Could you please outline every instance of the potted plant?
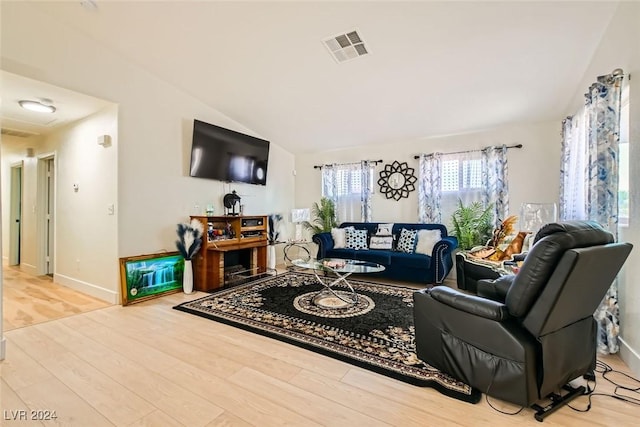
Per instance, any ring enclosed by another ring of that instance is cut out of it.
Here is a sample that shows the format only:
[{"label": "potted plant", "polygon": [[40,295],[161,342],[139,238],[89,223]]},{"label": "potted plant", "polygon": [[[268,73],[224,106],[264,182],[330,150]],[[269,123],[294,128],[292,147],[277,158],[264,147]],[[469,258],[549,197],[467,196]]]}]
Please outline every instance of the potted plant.
[{"label": "potted plant", "polygon": [[337,227],[337,222],[334,202],[330,199],[326,198],[322,198],[319,203],[315,202],[312,206],[311,212],[314,218],[312,222],[306,221],[302,223],[305,228],[309,230],[314,234],[317,234],[323,232],[330,232],[332,228]]},{"label": "potted plant", "polygon": [[270,269],[275,269],[276,263],[275,245],[282,242],[279,241],[280,233],[280,223],[284,217],[280,214],[269,214],[268,217],[268,227],[267,240],[268,244],[267,253],[267,267]]},{"label": "potted plant", "polygon": [[463,250],[469,250],[477,246],[484,246],[492,236],[493,227],[492,220],[492,204],[485,208],[480,202],[473,202],[466,206],[458,198],[458,207],[452,216],[452,235],[456,236],[458,240],[459,248]]},{"label": "potted plant", "polygon": [[202,223],[196,219],[192,219],[190,223],[181,223],[177,225],[177,231],[178,239],[176,242],[176,247],[184,259],[183,286],[183,290],[185,294],[191,294],[193,291],[193,278],[192,259],[198,251],[202,245],[203,227]]}]

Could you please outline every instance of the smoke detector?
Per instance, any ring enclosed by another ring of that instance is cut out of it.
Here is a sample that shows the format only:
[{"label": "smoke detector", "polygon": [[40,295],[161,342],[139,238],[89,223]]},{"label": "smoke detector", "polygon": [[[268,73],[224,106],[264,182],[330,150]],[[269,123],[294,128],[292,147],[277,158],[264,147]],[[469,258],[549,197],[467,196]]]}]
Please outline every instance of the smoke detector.
[{"label": "smoke detector", "polygon": [[340,63],[354,59],[369,53],[361,37],[356,30],[354,30],[343,33],[324,39],[323,42],[336,62]]}]

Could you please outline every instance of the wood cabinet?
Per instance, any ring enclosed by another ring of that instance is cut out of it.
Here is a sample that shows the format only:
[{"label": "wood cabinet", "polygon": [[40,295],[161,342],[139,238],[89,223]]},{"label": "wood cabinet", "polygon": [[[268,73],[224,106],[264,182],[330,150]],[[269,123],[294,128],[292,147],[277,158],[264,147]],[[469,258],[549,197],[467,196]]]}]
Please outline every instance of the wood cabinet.
[{"label": "wood cabinet", "polygon": [[266,273],[267,259],[267,216],[192,216],[191,219],[195,219],[201,222],[204,228],[203,245],[194,258],[194,289],[201,291],[209,292],[236,282],[242,279]]}]

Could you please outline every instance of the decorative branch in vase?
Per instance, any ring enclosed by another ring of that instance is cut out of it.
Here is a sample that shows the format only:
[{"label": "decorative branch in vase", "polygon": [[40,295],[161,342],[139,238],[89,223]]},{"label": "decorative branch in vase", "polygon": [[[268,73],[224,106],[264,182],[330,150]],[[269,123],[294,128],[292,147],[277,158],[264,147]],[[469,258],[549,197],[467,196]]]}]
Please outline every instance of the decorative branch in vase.
[{"label": "decorative branch in vase", "polygon": [[276,262],[275,245],[282,242],[279,241],[280,233],[280,223],[284,217],[280,214],[269,214],[268,217],[268,230],[267,239],[268,243],[267,260],[267,269],[275,270]]},{"label": "decorative branch in vase", "polygon": [[189,223],[179,223],[177,226],[177,231],[178,239],[176,242],[176,246],[178,250],[183,257],[185,262],[183,277],[183,290],[185,294],[191,294],[193,291],[193,274],[192,259],[202,246],[202,238],[204,230],[201,222],[195,219],[194,219]]}]

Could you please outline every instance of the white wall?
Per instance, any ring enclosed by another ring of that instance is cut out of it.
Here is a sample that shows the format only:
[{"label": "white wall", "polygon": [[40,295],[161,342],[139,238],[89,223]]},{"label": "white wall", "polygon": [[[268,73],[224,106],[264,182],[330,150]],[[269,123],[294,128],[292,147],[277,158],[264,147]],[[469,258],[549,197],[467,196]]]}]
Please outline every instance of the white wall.
[{"label": "white wall", "polygon": [[614,68],[622,68],[626,74],[631,74],[629,103],[630,115],[629,141],[630,145],[629,161],[630,169],[630,213],[629,226],[620,229],[619,240],[631,242],[635,247],[625,265],[619,279],[619,288],[621,356],[637,375],[640,375],[640,289],[638,282],[640,274],[640,64],[640,2],[622,2],[612,20],[582,79],[581,89],[572,102],[567,113],[572,113],[578,109],[584,99],[582,95],[598,76],[610,73]]},{"label": "white wall", "polygon": [[[491,145],[512,144],[523,144],[523,149],[510,149],[508,153],[509,167],[510,213],[518,216],[521,203],[527,202],[558,202],[559,194],[560,134],[561,126],[559,122],[547,122],[545,123],[511,126],[459,135],[408,141],[396,141],[392,143],[361,149],[349,149],[306,154],[296,156],[296,208],[309,207],[321,198],[321,171],[312,167],[324,163],[337,163],[357,161],[365,159],[385,161],[376,167],[376,182],[384,165],[394,161],[407,162],[409,166],[416,169],[415,174],[418,178],[418,160],[414,160],[414,155],[438,151],[442,153],[476,149]],[[418,217],[417,187],[409,196],[398,201],[387,199],[379,191],[379,187],[376,183],[372,201],[372,221],[416,222]],[[445,225],[450,226],[450,218],[443,218]]]},{"label": "white wall", "polygon": [[[56,158],[55,181],[56,185],[55,246],[55,281],[113,302],[119,301],[117,289],[113,289],[113,283],[117,283],[119,271],[117,263],[107,261],[117,259],[117,216],[108,214],[108,206],[117,204],[117,155],[119,147],[117,118],[118,108],[114,105],[87,118],[65,127],[46,137],[39,151],[46,153],[55,152]],[[111,135],[111,146],[103,147],[96,143],[99,135]],[[74,191],[74,184],[78,185],[78,191]]]},{"label": "white wall", "polygon": [[[180,91],[81,34],[50,19],[31,4],[20,2],[2,2],[2,67],[7,71],[115,102],[119,105],[118,116],[117,226],[118,245],[117,256],[121,257],[174,249],[176,223],[187,219],[196,204],[203,208],[212,201],[216,203],[216,212],[222,213],[221,197],[232,188],[240,193],[247,213],[266,214],[273,212],[287,213],[293,206],[293,182],[291,178],[294,162],[292,155],[278,146],[277,141],[272,141],[266,187],[229,184],[187,177],[193,118],[254,135],[243,126],[201,102],[194,96]],[[113,292],[120,288],[117,280],[107,286]],[[117,259],[104,259],[105,263],[117,264]],[[255,135],[268,140],[270,135]]]}]

